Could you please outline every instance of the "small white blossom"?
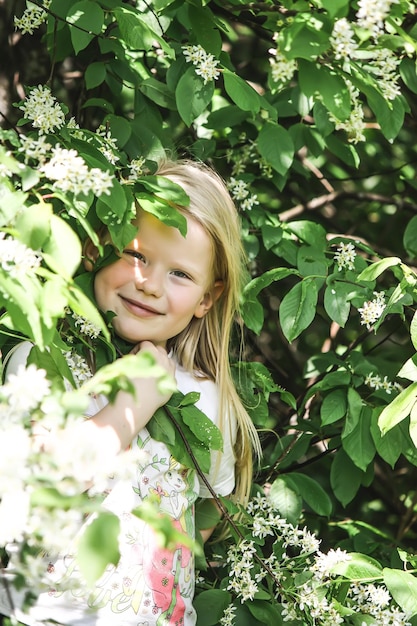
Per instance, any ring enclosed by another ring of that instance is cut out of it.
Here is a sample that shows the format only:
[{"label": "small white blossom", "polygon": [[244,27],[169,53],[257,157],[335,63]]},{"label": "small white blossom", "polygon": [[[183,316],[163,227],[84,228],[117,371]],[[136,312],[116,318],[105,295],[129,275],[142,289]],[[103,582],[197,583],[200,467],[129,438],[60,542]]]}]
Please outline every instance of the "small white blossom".
[{"label": "small white blossom", "polygon": [[268,52],[272,55],[269,59],[271,67],[271,78],[274,83],[286,83],[292,79],[297,68],[297,62],[293,59],[288,59],[277,49],[271,48]]},{"label": "small white blossom", "polygon": [[38,6],[29,3],[23,14],[20,18],[14,15],[14,23],[16,30],[20,30],[22,34],[31,34],[47,19],[47,11],[43,10],[49,8],[52,0],[43,0],[43,4],[44,9]]},{"label": "small white blossom", "polygon": [[360,320],[361,325],[365,325],[369,331],[375,323],[381,316],[386,306],[385,301],[385,292],[374,292],[375,299],[371,300],[364,303],[363,307],[359,308],[358,311],[360,313],[361,321]]},{"label": "small white blossom", "polygon": [[389,381],[388,377],[386,376],[383,378],[377,374],[373,374],[372,372],[366,376],[364,383],[371,388],[377,390],[385,390],[389,395],[393,391],[400,391],[404,388],[398,383]]},{"label": "small white blossom", "polygon": [[356,256],[355,246],[351,242],[345,243],[341,242],[334,256],[334,260],[337,264],[339,272],[344,269],[353,270],[354,268],[354,263]]},{"label": "small white blossom", "polygon": [[131,160],[129,166],[130,166],[130,170],[128,180],[134,181],[138,178],[143,175],[144,171],[145,158],[143,157],[139,157],[141,158]]},{"label": "small white blossom", "polygon": [[39,129],[39,134],[46,134],[62,127],[65,121],[65,116],[62,108],[51,93],[50,89],[45,86],[39,85],[31,90],[28,97],[19,108],[24,112],[25,118],[31,120],[34,127]]},{"label": "small white blossom", "polygon": [[29,516],[30,504],[30,496],[28,492],[23,490],[10,491],[1,494],[0,501],[0,545],[3,546],[9,543],[22,540],[23,536],[27,530],[27,525]]},{"label": "small white blossom", "polygon": [[10,424],[4,411],[2,406],[0,405],[1,430],[0,435],[0,491],[1,497],[8,492],[17,492],[24,489],[24,485],[30,474],[30,459],[32,452],[31,433],[20,425]]},{"label": "small white blossom", "polygon": [[216,80],[220,75],[220,71],[218,68],[219,61],[211,54],[206,52],[201,45],[188,45],[182,47],[186,62],[190,62],[196,67],[195,72],[203,78],[205,84],[213,80]]},{"label": "small white blossom", "polygon": [[74,378],[77,387],[81,386],[83,382],[84,382],[92,377],[91,371],[86,360],[74,351],[66,351],[64,354],[65,358]]},{"label": "small white blossom", "polygon": [[12,414],[23,416],[27,414],[34,409],[40,404],[44,397],[48,395],[50,390],[50,382],[46,377],[46,371],[42,369],[38,369],[33,363],[28,366],[21,364],[18,368],[16,374],[11,374],[8,378],[7,382],[0,390],[0,396],[6,399]]},{"label": "small white blossom", "polygon": [[75,319],[75,326],[78,327],[81,333],[82,334],[93,339],[97,338],[100,334],[101,330],[97,325],[83,317],[75,313],[71,316]]},{"label": "small white blossom", "polygon": [[5,237],[4,233],[0,233],[0,267],[11,276],[15,278],[29,274],[34,274],[41,264],[41,257],[39,253],[26,246],[26,245],[10,236]]},{"label": "small white blossom", "polygon": [[110,173],[99,168],[88,168],[83,158],[73,149],[68,150],[57,145],[52,152],[52,158],[41,166],[40,170],[48,178],[55,182],[53,186],[65,192],[71,192],[75,195],[87,194],[91,191],[97,196],[104,194],[110,195],[110,189],[113,184],[112,177]]},{"label": "small white blossom", "polygon": [[52,150],[52,145],[46,141],[46,137],[42,135],[36,139],[31,138],[24,135],[20,135],[21,147],[18,151],[24,153],[26,164],[30,158],[36,160],[41,164],[45,161],[48,154]]},{"label": "small white blossom", "polygon": [[389,15],[392,4],[396,4],[400,0],[359,0],[358,5],[358,10],[356,16],[358,25],[361,27],[370,31],[375,38],[383,31],[385,20]]},{"label": "small white blossom", "polygon": [[354,33],[351,25],[345,17],[335,22],[332,34],[330,38],[330,42],[335,54],[335,59],[347,60],[352,58],[358,47],[358,45],[354,38]]},{"label": "small white blossom", "polygon": [[220,626],[234,626],[235,622],[235,618],[236,608],[234,605],[230,605],[224,610],[223,615],[219,622]]}]

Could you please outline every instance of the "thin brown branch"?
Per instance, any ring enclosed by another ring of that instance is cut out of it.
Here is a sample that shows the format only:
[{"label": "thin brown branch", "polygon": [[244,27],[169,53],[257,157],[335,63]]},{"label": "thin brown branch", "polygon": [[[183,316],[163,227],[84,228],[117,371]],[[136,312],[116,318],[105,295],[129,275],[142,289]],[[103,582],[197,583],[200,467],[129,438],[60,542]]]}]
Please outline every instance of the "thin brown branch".
[{"label": "thin brown branch", "polygon": [[355,199],[362,202],[377,202],[384,205],[393,205],[400,209],[405,209],[417,214],[417,204],[402,199],[374,193],[351,191],[341,190],[317,197],[305,203],[299,204],[279,214],[280,220],[285,222],[307,211],[312,211],[317,210],[338,200],[347,198],[351,199]]}]

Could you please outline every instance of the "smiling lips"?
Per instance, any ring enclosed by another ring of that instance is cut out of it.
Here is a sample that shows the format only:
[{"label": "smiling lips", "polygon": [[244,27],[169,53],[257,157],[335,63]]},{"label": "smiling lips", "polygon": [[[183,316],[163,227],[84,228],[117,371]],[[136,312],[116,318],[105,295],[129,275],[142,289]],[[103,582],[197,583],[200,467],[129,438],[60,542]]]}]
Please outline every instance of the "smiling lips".
[{"label": "smiling lips", "polygon": [[120,299],[121,298],[122,302],[127,309],[129,311],[138,317],[142,317],[143,318],[157,316],[164,314],[155,309],[136,300],[132,300],[128,298],[124,297],[119,294]]}]

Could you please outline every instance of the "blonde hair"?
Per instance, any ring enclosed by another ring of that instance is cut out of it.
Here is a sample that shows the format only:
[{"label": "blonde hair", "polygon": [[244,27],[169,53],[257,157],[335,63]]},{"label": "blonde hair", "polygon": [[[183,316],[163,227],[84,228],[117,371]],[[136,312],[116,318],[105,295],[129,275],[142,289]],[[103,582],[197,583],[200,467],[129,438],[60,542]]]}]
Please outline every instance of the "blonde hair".
[{"label": "blonde hair", "polygon": [[247,503],[252,480],[253,451],[260,457],[260,444],[256,430],[238,395],[232,379],[229,354],[232,330],[238,318],[239,300],[246,272],[246,258],[241,239],[240,222],[235,206],[225,184],[218,174],[202,163],[186,160],[161,162],[156,173],[181,186],[190,198],[189,206],[178,207],[182,213],[195,219],[204,229],[212,241],[213,249],[213,280],[222,280],[224,288],[220,296],[206,315],[201,318],[194,318],[186,329],[168,342],[168,348],[172,350],[181,365],[190,372],[198,371],[218,384],[220,396],[220,430],[224,423],[223,416],[232,414],[236,417],[238,429],[235,447],[236,467],[235,499],[242,503]]}]

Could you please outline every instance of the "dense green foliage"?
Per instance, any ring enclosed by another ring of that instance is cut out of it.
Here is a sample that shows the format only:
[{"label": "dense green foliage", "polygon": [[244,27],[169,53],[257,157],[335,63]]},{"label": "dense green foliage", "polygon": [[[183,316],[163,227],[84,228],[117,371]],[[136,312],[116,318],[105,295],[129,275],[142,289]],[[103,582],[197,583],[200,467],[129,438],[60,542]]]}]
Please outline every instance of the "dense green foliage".
[{"label": "dense green foliage", "polygon": [[[32,274],[13,273],[0,250],[3,347],[23,336],[35,342],[40,352],[32,358],[55,380],[67,370],[57,325],[67,307],[103,328],[102,350],[112,351],[100,317],[78,286],[86,286],[77,271],[81,258],[80,240],[104,223],[120,248],[132,238],[130,223],[136,201],[168,223],[182,227],[173,205],[184,200],[181,190],[154,177],[156,162],[165,152],[205,160],[223,175],[239,208],[251,274],[242,296],[242,316],[246,327],[244,362],[235,364],[236,381],[261,434],[264,454],[253,491],[259,494],[266,483],[274,506],[289,523],[305,525],[322,539],[322,550],[339,547],[357,555],[332,573],[348,579],[382,580],[408,617],[417,614],[417,582],[410,572],[415,568],[417,504],[417,274],[414,266],[417,250],[415,117],[417,26],[415,1],[291,0],[248,3],[241,1],[54,0],[31,3],[39,8],[40,28],[26,35],[23,21],[13,34],[13,16],[22,17],[26,5],[0,6],[9,28],[9,43],[0,53],[11,62],[0,77],[6,86],[0,145],[0,227],[5,233],[41,254],[43,264]],[[280,581],[269,570],[264,587],[248,603],[237,602],[236,626],[281,623],[281,612],[296,587],[308,580],[308,565],[287,563],[282,535],[272,549],[286,573]],[[226,568],[208,569],[197,600],[200,626],[217,625],[232,598]],[[75,150],[105,187],[90,185],[86,193],[51,165],[53,150]],[[355,615],[340,577],[328,593],[343,608],[344,623],[374,623],[373,618]],[[39,117],[39,101],[54,96],[59,111],[53,123]],[[252,535],[250,515],[237,525],[231,519],[233,539]],[[292,624],[314,624],[309,608],[298,607]],[[77,394],[65,403],[64,414],[72,416],[81,404]],[[271,553],[270,541],[258,539],[258,555]],[[207,550],[226,554],[224,541]],[[44,152],[36,144],[41,136],[48,144]],[[114,393],[116,379],[111,371],[108,384]],[[37,100],[31,90],[38,85],[43,97]],[[22,63],[30,48],[33,63]]]}]

